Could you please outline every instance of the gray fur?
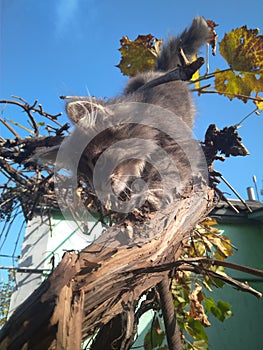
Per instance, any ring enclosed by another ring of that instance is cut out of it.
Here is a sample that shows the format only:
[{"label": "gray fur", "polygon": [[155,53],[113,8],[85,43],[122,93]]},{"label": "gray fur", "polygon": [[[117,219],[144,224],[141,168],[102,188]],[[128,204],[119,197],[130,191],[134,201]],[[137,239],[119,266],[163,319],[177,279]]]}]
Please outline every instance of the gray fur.
[{"label": "gray fur", "polygon": [[179,116],[186,122],[188,126],[192,127],[194,121],[193,119],[195,111],[193,101],[186,82],[179,81],[175,81],[160,85],[140,93],[136,92],[142,86],[146,83],[162,75],[163,73],[176,68],[180,63],[178,55],[179,48],[182,48],[188,58],[197,53],[199,49],[208,39],[210,34],[210,30],[204,18],[202,17],[196,17],[193,21],[189,29],[185,29],[181,35],[169,38],[165,44],[164,44],[156,63],[155,70],[151,72],[140,74],[129,81],[124,91],[126,95],[134,93],[137,101],[148,103],[157,104],[161,107],[168,109],[172,112]]},{"label": "gray fur", "polygon": [[163,47],[161,54],[158,58],[156,64],[156,70],[161,71],[167,71],[175,68],[180,62],[178,58],[178,48],[182,48],[184,52],[188,59],[193,55],[197,53],[199,49],[208,39],[211,33],[206,21],[202,16],[194,18],[190,27],[182,32],[180,36],[174,37],[169,38]]},{"label": "gray fur", "polygon": [[[162,75],[167,71],[175,68],[179,63],[178,50],[181,46],[187,56],[194,54],[208,39],[210,31],[203,17],[198,17],[193,20],[192,25],[177,37],[172,37],[165,43],[157,60],[155,70],[140,74],[129,81],[122,96],[104,102],[93,98],[71,100],[67,104],[67,111],[69,118],[77,125],[72,135],[74,140],[70,149],[83,139],[92,140],[86,147],[78,165],[78,171],[88,177],[90,183],[103,192],[107,184],[100,182],[94,175],[94,167],[98,158],[108,151],[106,162],[101,162],[100,173],[106,173],[105,164],[119,164],[106,179],[110,182],[113,193],[124,201],[130,200],[133,208],[142,206],[141,197],[146,196],[145,204],[152,210],[158,210],[166,195],[168,202],[174,194],[178,194],[175,180],[179,177],[185,184],[191,178],[191,170],[189,166],[189,161],[185,155],[182,145],[178,145],[176,141],[168,137],[163,131],[166,127],[165,123],[171,123],[171,119],[166,118],[165,110],[172,112],[192,129],[195,110],[193,100],[187,83],[182,81],[174,81],[147,89],[139,89],[144,84]],[[111,124],[112,116],[112,106],[118,102],[128,106],[134,102],[150,104],[163,109],[160,117],[160,129],[150,127],[150,115],[141,114],[141,122],[145,122],[146,126],[134,123],[131,109],[119,116],[117,111],[117,116],[121,121],[121,125]],[[143,179],[148,186],[147,193],[137,192],[132,187],[135,179]],[[169,191],[163,189],[160,171],[167,174]],[[165,150],[171,159],[169,160],[156,156],[160,147]],[[171,160],[176,164],[177,174],[172,174]],[[135,142],[134,138],[144,140],[143,147]],[[158,163],[162,168],[157,170],[151,164]],[[102,125],[107,125],[107,130],[99,133]],[[71,158],[76,157],[78,150],[71,152]],[[126,147],[122,147],[122,142],[126,142]],[[112,150],[111,145],[115,145]]]}]

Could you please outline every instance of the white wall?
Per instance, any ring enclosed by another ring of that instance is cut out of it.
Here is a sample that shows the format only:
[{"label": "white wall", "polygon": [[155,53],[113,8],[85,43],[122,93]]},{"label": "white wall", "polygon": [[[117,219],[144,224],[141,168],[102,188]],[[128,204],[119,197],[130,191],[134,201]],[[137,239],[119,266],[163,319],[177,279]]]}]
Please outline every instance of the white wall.
[{"label": "white wall", "polygon": [[[23,242],[22,247],[21,257],[19,261],[19,268],[44,270],[42,269],[52,270],[51,258],[54,257],[54,267],[60,262],[66,250],[81,250],[90,244],[94,239],[100,235],[103,229],[101,223],[97,223],[96,219],[91,217],[88,222],[88,228],[93,230],[90,235],[81,233],[80,227],[72,220],[65,220],[62,215],[54,215],[49,221],[48,217],[43,217],[36,215],[27,225]],[[42,282],[49,272],[47,270],[45,274],[33,272],[16,272],[16,288],[12,294],[9,312],[9,318],[14,311]]]}]

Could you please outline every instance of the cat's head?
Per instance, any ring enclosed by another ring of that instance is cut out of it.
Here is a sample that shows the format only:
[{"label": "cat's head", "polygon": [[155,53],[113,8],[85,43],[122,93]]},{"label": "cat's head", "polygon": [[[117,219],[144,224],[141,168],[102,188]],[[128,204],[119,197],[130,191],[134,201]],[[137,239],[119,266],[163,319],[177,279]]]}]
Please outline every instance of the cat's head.
[{"label": "cat's head", "polygon": [[104,101],[100,99],[97,99],[93,97],[65,97],[66,103],[66,112],[69,118],[77,127],[78,123],[85,124],[87,128],[92,128],[98,123],[102,121],[106,118],[112,114],[107,108]]}]

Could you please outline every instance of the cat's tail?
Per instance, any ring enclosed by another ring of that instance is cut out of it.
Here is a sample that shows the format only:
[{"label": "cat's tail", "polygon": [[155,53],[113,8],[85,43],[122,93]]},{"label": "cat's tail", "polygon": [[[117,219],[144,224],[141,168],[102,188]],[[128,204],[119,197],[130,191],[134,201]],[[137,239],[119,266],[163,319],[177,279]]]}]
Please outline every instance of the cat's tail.
[{"label": "cat's tail", "polygon": [[189,58],[198,52],[199,48],[208,41],[210,34],[211,36],[211,31],[204,17],[198,17],[194,18],[190,27],[186,29],[178,36],[173,36],[166,41],[163,46],[160,54],[156,62],[155,71],[167,71],[176,68],[178,64],[180,64],[178,53],[179,48],[182,48],[187,58]]}]

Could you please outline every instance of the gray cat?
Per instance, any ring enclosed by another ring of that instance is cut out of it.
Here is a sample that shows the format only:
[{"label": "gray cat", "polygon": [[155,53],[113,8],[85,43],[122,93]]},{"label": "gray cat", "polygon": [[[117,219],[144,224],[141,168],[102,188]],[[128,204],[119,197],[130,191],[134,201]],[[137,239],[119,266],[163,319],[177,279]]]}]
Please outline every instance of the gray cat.
[{"label": "gray cat", "polygon": [[73,133],[62,145],[59,152],[57,147],[49,151],[54,154],[58,151],[57,166],[70,169],[75,175],[85,177],[103,204],[114,211],[128,212],[143,207],[151,211],[157,210],[180,194],[181,189],[191,183],[192,171],[192,162],[195,162],[191,141],[192,137],[191,132],[193,126],[195,109],[192,97],[188,87],[188,83],[178,80],[148,88],[146,84],[180,65],[178,52],[180,47],[189,59],[208,39],[210,35],[210,30],[204,17],[196,17],[190,27],[177,37],[172,37],[164,44],[156,63],[154,70],[140,74],[129,80],[124,90],[123,95],[106,101],[94,98],[85,98],[79,97],[68,99],[66,109],[68,115],[75,125]]}]

